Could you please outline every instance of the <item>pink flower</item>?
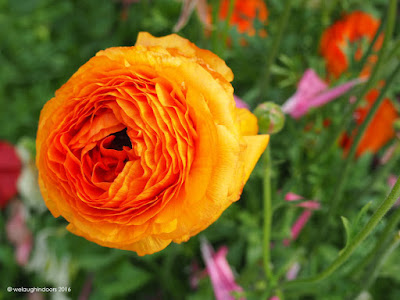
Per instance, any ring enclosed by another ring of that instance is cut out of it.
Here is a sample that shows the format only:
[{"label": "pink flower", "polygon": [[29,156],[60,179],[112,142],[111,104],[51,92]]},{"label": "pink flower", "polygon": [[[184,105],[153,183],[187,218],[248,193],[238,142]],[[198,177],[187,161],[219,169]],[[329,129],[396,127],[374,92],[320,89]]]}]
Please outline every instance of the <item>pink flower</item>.
[{"label": "pink flower", "polygon": [[277,296],[274,296],[269,299],[270,300],[279,300],[281,299]]},{"label": "pink flower", "polygon": [[388,179],[388,185],[391,187],[389,188],[393,188],[397,180],[397,177],[395,175],[391,174]]},{"label": "pink flower", "polygon": [[[311,200],[307,200],[309,201],[305,201],[298,204],[295,206],[306,208],[313,210],[319,209],[320,207],[320,203],[317,201]],[[285,201],[290,201],[288,202],[294,201],[298,201],[303,199],[305,198],[297,194],[290,192],[285,195]]]},{"label": "pink flower", "polygon": [[290,281],[296,279],[298,274],[300,270],[300,264],[298,262],[294,262],[289,269],[286,274],[286,279]]},{"label": "pink flower", "polygon": [[313,69],[307,69],[299,82],[297,92],[286,101],[282,107],[282,111],[292,116],[293,118],[298,119],[307,113],[310,108],[321,106],[337,98],[345,93],[356,85],[366,81],[366,78],[358,78],[345,83],[328,90],[328,86],[322,79],[321,80]]},{"label": "pink flower", "polygon": [[286,194],[284,199],[286,200],[284,201],[297,201],[305,198],[303,198],[303,197],[294,193],[290,192]]},{"label": "pink flower", "polygon": [[24,205],[19,201],[13,202],[12,213],[11,218],[7,221],[6,228],[7,236],[9,240],[16,248],[15,253],[16,260],[19,265],[24,266],[28,263],[31,250],[32,250],[33,240],[32,234],[26,224],[26,211]]},{"label": "pink flower", "polygon": [[[312,211],[320,209],[320,203],[317,201],[312,200],[308,200],[300,203],[295,206],[299,207],[306,208],[305,209],[302,213],[297,219],[291,228],[291,235],[289,239],[285,239],[282,243],[286,246],[289,246],[290,242],[296,240],[298,236],[304,227],[306,225],[312,214]],[[305,199],[301,196],[290,192],[285,195],[285,200],[288,201],[297,201],[303,199]]]},{"label": "pink flower", "polygon": [[301,207],[306,208],[312,210],[316,210],[320,208],[320,203],[318,201],[308,200],[310,201],[305,201],[296,205],[299,207]]},{"label": "pink flower", "polygon": [[234,94],[234,98],[236,105],[237,108],[244,108],[249,109],[249,107],[247,103],[242,100],[242,99],[235,95]]},{"label": "pink flower", "polygon": [[304,211],[298,218],[295,222],[291,229],[291,238],[292,240],[296,240],[301,231],[308,221],[312,214],[312,211],[310,210],[304,210]]},{"label": "pink flower", "polygon": [[[232,295],[232,292],[243,292],[243,290],[240,286],[236,284],[233,273],[227,261],[226,256],[229,249],[225,246],[221,247],[215,254],[212,247],[205,238],[201,238],[201,252],[206,265],[207,270],[210,277],[216,299],[219,300],[233,300],[237,299]],[[246,299],[241,297],[240,299]]]},{"label": "pink flower", "polygon": [[201,270],[198,263],[194,260],[195,261],[192,261],[190,268],[190,273],[189,280],[190,286],[193,290],[197,289],[199,285],[199,281],[203,278],[207,276],[208,276],[207,269]]}]

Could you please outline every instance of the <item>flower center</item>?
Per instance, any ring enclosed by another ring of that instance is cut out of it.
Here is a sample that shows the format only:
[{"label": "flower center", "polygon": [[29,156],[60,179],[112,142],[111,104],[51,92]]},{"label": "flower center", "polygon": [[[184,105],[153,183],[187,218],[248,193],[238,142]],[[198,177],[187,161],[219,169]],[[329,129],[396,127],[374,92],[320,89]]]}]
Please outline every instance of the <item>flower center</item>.
[{"label": "flower center", "polygon": [[128,147],[132,149],[132,144],[128,135],[127,134],[127,128],[124,129],[118,132],[111,134],[112,135],[116,137],[112,140],[112,142],[106,147],[109,149],[117,150],[118,151],[122,151],[124,146]]}]

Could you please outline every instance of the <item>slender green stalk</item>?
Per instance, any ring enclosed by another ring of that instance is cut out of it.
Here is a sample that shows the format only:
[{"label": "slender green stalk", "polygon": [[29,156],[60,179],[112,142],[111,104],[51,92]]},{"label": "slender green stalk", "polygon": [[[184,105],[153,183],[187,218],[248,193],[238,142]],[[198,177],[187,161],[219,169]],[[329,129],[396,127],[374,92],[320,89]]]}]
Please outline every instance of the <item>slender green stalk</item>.
[{"label": "slender green stalk", "polygon": [[278,31],[274,37],[271,48],[269,51],[265,66],[264,73],[259,83],[259,96],[262,97],[269,88],[271,67],[275,60],[279,49],[285,28],[289,18],[292,0],[286,0],[285,3],[284,10],[278,24]]},{"label": "slender green stalk", "polygon": [[218,5],[213,5],[212,16],[213,27],[212,28],[212,33],[211,37],[212,43],[212,48],[213,52],[219,55],[221,55],[221,53],[219,51],[220,47],[219,49],[220,42],[218,36],[218,25],[217,27],[218,21],[218,17],[220,9],[221,11],[222,0],[221,2],[220,0]]},{"label": "slender green stalk", "polygon": [[351,115],[347,118],[351,120],[351,116],[354,110],[359,104],[363,99],[367,93],[371,88],[375,86],[379,78],[379,74],[381,70],[380,70],[382,65],[385,60],[385,55],[392,37],[394,30],[396,18],[397,6],[397,0],[390,0],[386,13],[388,17],[386,21],[386,24],[382,46],[378,54],[378,60],[375,65],[373,69],[370,77],[367,83],[364,87],[364,89],[361,89],[360,93],[357,97],[356,101],[353,103],[351,111],[347,114]]},{"label": "slender green stalk", "polygon": [[[368,57],[369,57],[378,38],[383,30],[384,26],[385,26],[385,22],[381,22],[378,29],[377,30],[367,50],[363,55],[361,59],[358,64],[360,67],[364,66],[367,61]],[[383,17],[382,16],[382,20],[386,20],[386,18],[388,11],[386,10]]]},{"label": "slender green stalk", "polygon": [[223,33],[223,42],[224,50],[227,46],[228,40],[228,34],[230,26],[230,21],[233,13],[235,1],[237,0],[230,0],[229,3],[228,13],[226,18],[225,21]]},{"label": "slender green stalk", "polygon": [[394,237],[391,241],[388,247],[382,255],[380,255],[374,264],[371,268],[371,272],[366,273],[366,275],[363,281],[361,281],[365,283],[364,290],[368,290],[375,281],[378,276],[380,271],[382,267],[385,262],[393,252],[399,245],[400,241],[400,237],[399,232],[397,232]]},{"label": "slender green stalk", "polygon": [[384,178],[388,178],[387,177],[389,173],[393,168],[396,163],[400,157],[399,156],[400,148],[400,144],[398,140],[396,140],[394,145],[390,147],[395,147],[392,158],[387,162],[382,165],[379,166],[378,170],[374,172],[372,176],[368,179],[366,181],[360,195],[360,199],[362,199],[367,195],[380,179]]},{"label": "slender green stalk", "polygon": [[263,239],[263,255],[264,269],[268,282],[272,278],[272,274],[270,266],[270,246],[272,215],[271,192],[271,161],[270,150],[271,146],[269,145],[266,150],[264,154],[265,158],[264,162],[265,166],[264,180],[263,184],[264,190],[264,216]]},{"label": "slender green stalk", "polygon": [[345,112],[340,126],[339,126],[332,132],[331,137],[326,144],[323,145],[322,150],[316,152],[319,154],[323,153],[325,149],[328,149],[336,142],[340,136],[345,130],[350,122],[354,111],[358,106],[370,89],[374,87],[379,78],[380,73],[382,64],[386,61],[385,56],[390,41],[393,34],[396,18],[396,12],[397,0],[390,0],[387,10],[386,14],[388,17],[386,23],[383,42],[380,50],[378,54],[378,61],[374,66],[368,81],[367,82],[356,96],[356,101],[350,105],[347,111]]},{"label": "slender green stalk", "polygon": [[358,130],[357,134],[353,142],[350,150],[342,173],[340,177],[337,185],[333,192],[335,192],[331,201],[332,204],[329,211],[329,215],[332,215],[344,200],[341,198],[344,187],[344,183],[346,182],[349,172],[353,164],[353,160],[358,146],[368,126],[379,107],[383,101],[386,93],[389,87],[394,80],[400,72],[400,64],[398,64],[396,68],[389,77],[387,84],[383,87],[379,96],[374,103],[368,114],[366,118]]},{"label": "slender green stalk", "polygon": [[346,248],[342,250],[338,257],[324,270],[320,273],[314,276],[308,278],[300,279],[282,283],[280,288],[285,289],[293,288],[294,287],[305,284],[311,284],[316,283],[328,277],[347,260],[364,240],[375,228],[380,221],[387,212],[390,209],[400,196],[400,176],[396,182],[391,192],[380,204],[378,208],[367,223]]},{"label": "slender green stalk", "polygon": [[388,222],[380,235],[378,240],[375,246],[367,256],[358,264],[350,271],[350,275],[353,277],[362,270],[366,270],[368,265],[371,265],[373,260],[380,257],[385,251],[389,242],[390,238],[394,231],[396,227],[400,222],[400,209],[396,209],[396,210],[390,217]]},{"label": "slender green stalk", "polygon": [[396,41],[391,50],[387,55],[385,59],[387,60],[385,61],[390,63],[390,61],[393,57],[397,55],[397,59],[398,58],[400,57],[400,39]]}]

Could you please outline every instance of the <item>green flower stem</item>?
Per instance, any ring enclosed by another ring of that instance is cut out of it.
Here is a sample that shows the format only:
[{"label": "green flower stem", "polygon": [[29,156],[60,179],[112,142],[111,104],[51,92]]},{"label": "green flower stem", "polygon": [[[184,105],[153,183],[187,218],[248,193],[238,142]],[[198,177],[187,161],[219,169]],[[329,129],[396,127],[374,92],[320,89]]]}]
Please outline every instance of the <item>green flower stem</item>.
[{"label": "green flower stem", "polygon": [[379,78],[379,74],[381,70],[381,67],[385,60],[385,54],[388,48],[389,43],[393,34],[396,18],[396,12],[397,0],[390,0],[387,10],[386,16],[388,16],[385,28],[383,44],[378,54],[378,61],[374,66],[371,74],[367,82],[356,96],[356,101],[350,105],[348,110],[344,113],[343,120],[337,128],[330,134],[330,138],[324,144],[321,151],[316,151],[319,156],[326,150],[330,148],[339,138],[343,131],[344,132],[351,120],[354,111],[358,106],[370,89],[374,87]]},{"label": "green flower stem", "polygon": [[397,232],[394,237],[391,241],[388,247],[382,255],[380,255],[371,269],[372,271],[368,273],[366,273],[365,279],[361,282],[365,282],[365,287],[363,289],[368,290],[375,281],[378,276],[381,269],[383,265],[393,252],[399,245],[400,241],[400,237],[399,232]]},{"label": "green flower stem", "polygon": [[224,50],[227,46],[228,40],[228,34],[230,26],[230,22],[233,12],[234,8],[235,0],[230,0],[229,3],[228,12],[227,17],[224,24],[223,37],[223,42]]},{"label": "green flower stem", "polygon": [[375,65],[370,76],[368,81],[364,87],[364,88],[360,90],[360,94],[356,96],[356,101],[352,104],[350,110],[345,117],[346,123],[348,123],[352,115],[355,108],[359,106],[360,103],[371,88],[375,86],[379,78],[380,73],[382,64],[385,60],[386,53],[393,34],[395,25],[397,8],[397,0],[390,0],[387,10],[387,17],[386,24],[382,46],[378,54],[378,60]]},{"label": "green flower stem", "polygon": [[330,217],[334,213],[344,200],[342,197],[342,193],[344,188],[344,184],[347,180],[348,174],[353,164],[353,160],[358,146],[370,122],[381,104],[388,89],[391,84],[400,72],[400,64],[398,64],[396,68],[389,77],[386,85],[382,89],[378,97],[374,103],[368,114],[366,118],[358,130],[355,138],[353,142],[349,153],[342,173],[340,177],[337,185],[334,191],[334,195],[332,199],[329,203],[332,203],[329,212]]},{"label": "green flower stem", "polygon": [[275,36],[273,40],[271,49],[269,51],[266,61],[265,70],[263,75],[259,83],[259,97],[263,97],[268,90],[270,81],[271,67],[274,62],[278,52],[281,42],[285,28],[289,18],[292,0],[286,0],[283,12],[278,24],[278,31]]},{"label": "green flower stem", "polygon": [[[380,24],[367,50],[363,55],[361,59],[358,64],[358,65],[360,68],[366,64],[367,60],[370,55],[377,40],[384,28],[385,24],[384,22],[380,22]],[[386,18],[388,11],[386,10],[382,18],[382,20],[386,20]]]},{"label": "green flower stem", "polygon": [[271,146],[269,144],[264,154],[264,167],[265,169],[263,186],[264,188],[264,197],[263,201],[264,211],[264,216],[263,239],[263,254],[264,270],[268,281],[272,280],[272,273],[270,265],[270,250],[271,230],[272,216],[271,193],[271,161],[270,150]]},{"label": "green flower stem", "polygon": [[391,215],[388,222],[380,235],[378,240],[375,246],[367,256],[358,264],[350,272],[350,276],[353,277],[362,271],[367,269],[367,265],[373,265],[373,259],[378,260],[383,254],[387,250],[387,246],[392,235],[397,226],[400,222],[400,210],[398,207],[395,212]]},{"label": "green flower stem", "polygon": [[391,50],[387,55],[386,58],[385,57],[387,63],[390,63],[390,61],[393,57],[397,56],[397,60],[398,59],[400,58],[400,39],[396,41]]},{"label": "green flower stem", "polygon": [[222,2],[223,1],[219,1],[219,3],[212,6],[212,35],[211,33],[212,48],[213,52],[220,56],[221,56],[222,53],[220,53],[220,42],[218,36],[218,28],[217,24],[218,24],[219,11],[221,10]]},{"label": "green flower stem", "polygon": [[395,143],[394,148],[395,147],[393,155],[391,159],[387,162],[379,167],[377,171],[373,173],[371,177],[368,179],[366,181],[360,195],[360,199],[363,199],[370,191],[376,184],[378,182],[383,178],[387,178],[389,173],[393,168],[397,162],[399,157],[400,151],[400,143],[396,139]]},{"label": "green flower stem", "polygon": [[388,196],[381,202],[378,208],[367,223],[363,228],[354,238],[348,246],[340,252],[339,256],[322,272],[314,276],[308,278],[300,279],[282,283],[280,288],[287,289],[303,285],[304,284],[311,284],[316,283],[324,279],[330,275],[345,262],[348,261],[347,260],[364,240],[375,228],[380,221],[397,200],[400,196],[400,176],[396,182],[392,190]]}]

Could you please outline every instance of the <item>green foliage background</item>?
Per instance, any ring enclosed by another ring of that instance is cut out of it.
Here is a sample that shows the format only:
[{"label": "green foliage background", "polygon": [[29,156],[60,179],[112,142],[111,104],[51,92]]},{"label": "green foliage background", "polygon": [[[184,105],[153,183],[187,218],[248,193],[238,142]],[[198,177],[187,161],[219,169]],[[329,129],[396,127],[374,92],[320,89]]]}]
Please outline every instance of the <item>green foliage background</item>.
[{"label": "green foliage background", "polygon": [[[0,0],[0,139],[16,144],[22,137],[35,138],[40,111],[43,106],[77,69],[98,51],[113,46],[129,46],[134,44],[139,31],[147,31],[157,36],[170,34],[181,13],[181,2],[170,0],[143,0],[126,7],[120,2],[109,0]],[[333,222],[327,222],[325,213],[344,162],[341,149],[335,144],[315,160],[316,151],[331,137],[329,129],[324,128],[323,121],[328,117],[334,126],[340,124],[343,110],[349,100],[344,97],[322,108],[312,111],[299,121],[287,118],[284,130],[270,139],[273,162],[273,200],[274,214],[272,232],[272,262],[277,281],[284,280],[287,269],[296,261],[301,265],[300,276],[308,276],[319,272],[334,259],[345,244],[345,231],[339,216],[345,216],[351,223],[350,231],[357,231],[369,218],[378,203],[389,191],[386,182],[389,172],[396,172],[399,167],[398,159],[377,179],[377,159],[385,149],[376,156],[366,154],[355,163],[345,187],[345,200]],[[15,262],[13,246],[5,238],[5,225],[9,210],[2,211],[0,215],[0,299],[26,299],[26,295],[8,294],[5,287],[57,286],[52,278],[59,272],[67,272],[65,284],[73,290],[65,295],[71,299],[77,299],[87,283],[92,286],[89,299],[214,299],[212,288],[208,277],[200,279],[198,289],[191,289],[189,282],[192,264],[198,264],[203,270],[198,236],[181,245],[171,245],[161,252],[150,256],[139,257],[134,253],[101,247],[65,231],[65,220],[53,218],[49,212],[32,209],[28,225],[37,237],[46,230],[45,249],[49,255],[42,268],[31,269],[19,267]],[[278,57],[271,69],[272,75],[268,91],[263,89],[266,60],[285,1],[268,0],[269,14],[266,37],[240,35],[234,27],[228,29],[232,47],[225,46],[218,37],[225,30],[224,22],[215,23],[215,33],[209,38],[204,33],[204,29],[196,14],[192,15],[188,23],[179,34],[189,39],[200,47],[210,49],[222,57],[233,70],[235,94],[241,97],[254,108],[259,102],[270,101],[281,104],[294,93],[298,81],[307,68],[313,68],[324,78],[325,67],[318,51],[321,32],[347,11],[362,10],[381,18],[387,2],[383,0],[364,1],[360,0],[294,0],[290,19],[281,44]],[[246,291],[246,299],[266,299],[265,291],[271,283],[264,279],[262,263],[262,185],[263,169],[259,163],[245,188],[241,200],[231,206],[220,219],[203,233],[216,248],[225,244],[229,247],[228,260],[236,273],[238,282]],[[351,260],[330,278],[314,286],[285,291],[285,299],[354,299],[364,288],[363,283],[370,269],[353,272],[355,267],[372,248],[385,224],[384,219],[373,237],[369,238],[357,251]],[[377,280],[369,288],[371,299],[400,299],[400,254],[397,249],[386,261]],[[289,190],[310,199],[320,199],[323,209],[315,214],[298,239],[287,248],[280,245],[290,234],[290,227],[302,210],[284,202],[283,197]],[[371,204],[359,218],[359,223],[353,223],[362,207],[370,202]],[[390,95],[399,95],[399,80],[390,91]],[[46,299],[57,299],[58,295],[45,295]],[[219,1],[208,1],[215,9]],[[59,267],[65,257],[67,267]],[[357,73],[345,74],[344,80]],[[246,46],[241,45],[242,38],[246,40]],[[308,125],[312,128],[308,131],[302,130]],[[261,28],[262,24],[255,23],[256,28]],[[399,35],[398,22],[395,34]]]}]

